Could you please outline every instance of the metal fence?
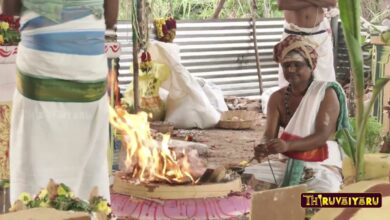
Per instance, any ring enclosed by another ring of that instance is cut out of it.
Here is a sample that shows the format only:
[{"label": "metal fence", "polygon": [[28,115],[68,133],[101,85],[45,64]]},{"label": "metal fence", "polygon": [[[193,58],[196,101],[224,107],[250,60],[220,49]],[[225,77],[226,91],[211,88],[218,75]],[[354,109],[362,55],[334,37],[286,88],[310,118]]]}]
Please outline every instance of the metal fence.
[{"label": "metal fence", "polygon": [[[226,95],[253,97],[260,96],[259,87],[254,46],[254,41],[252,31],[252,22],[248,19],[235,19],[233,20],[226,20],[178,21],[176,36],[174,43],[179,44],[182,63],[192,75],[204,78],[218,85]],[[278,66],[272,59],[273,46],[279,41],[283,30],[283,19],[262,19],[256,21],[257,42],[258,52],[260,57],[261,71],[264,88],[272,87],[277,85],[277,76]],[[119,81],[121,91],[125,90],[131,81],[130,70],[129,70],[132,60],[131,26],[129,21],[120,21],[118,25],[118,40],[122,46],[122,54],[120,58]],[[154,32],[150,37],[154,39]]]},{"label": "metal fence", "polygon": [[[182,64],[187,68],[192,75],[204,78],[218,85],[226,96],[230,95],[250,97],[258,97],[260,93],[257,73],[252,24],[251,19],[230,19],[228,20],[182,20],[177,22],[177,30],[174,42],[179,45]],[[273,19],[267,19],[263,18],[256,21],[256,36],[261,68],[261,74],[263,82],[263,88],[268,88],[277,85],[278,77],[278,65],[273,61],[272,56],[273,46],[280,40],[283,29],[283,19],[279,18]],[[130,21],[120,21],[118,24],[118,40],[122,46],[122,55],[120,56],[119,85],[122,92],[127,88],[132,79],[129,68],[132,62],[132,40],[131,25]],[[332,25],[334,40],[335,66],[337,78],[344,78],[350,71],[350,66],[347,49],[343,37],[341,23],[336,19]],[[150,38],[154,40],[154,32],[152,29]],[[366,29],[361,32],[367,32]]]}]

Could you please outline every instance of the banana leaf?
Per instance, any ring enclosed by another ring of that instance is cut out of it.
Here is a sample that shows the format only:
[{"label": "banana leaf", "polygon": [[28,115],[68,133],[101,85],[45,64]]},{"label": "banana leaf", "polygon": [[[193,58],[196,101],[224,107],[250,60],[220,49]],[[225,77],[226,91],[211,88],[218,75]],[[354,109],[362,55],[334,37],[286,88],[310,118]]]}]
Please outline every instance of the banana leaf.
[{"label": "banana leaf", "polygon": [[355,102],[357,110],[356,115],[357,123],[358,127],[361,127],[363,113],[364,111],[363,107],[364,85],[363,60],[363,58],[360,41],[361,36],[360,25],[360,14],[361,16],[360,0],[340,0],[339,3],[340,13],[340,17],[342,21],[343,31],[349,54],[353,77],[355,92]]}]

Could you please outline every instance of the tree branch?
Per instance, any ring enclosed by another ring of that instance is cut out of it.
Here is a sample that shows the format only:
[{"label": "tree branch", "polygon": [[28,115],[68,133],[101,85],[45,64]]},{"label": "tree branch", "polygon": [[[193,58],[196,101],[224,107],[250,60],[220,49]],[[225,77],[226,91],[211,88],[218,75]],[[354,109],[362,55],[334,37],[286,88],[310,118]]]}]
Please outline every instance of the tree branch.
[{"label": "tree branch", "polygon": [[220,13],[223,7],[226,0],[220,0],[215,10],[212,18],[214,19],[218,19]]}]

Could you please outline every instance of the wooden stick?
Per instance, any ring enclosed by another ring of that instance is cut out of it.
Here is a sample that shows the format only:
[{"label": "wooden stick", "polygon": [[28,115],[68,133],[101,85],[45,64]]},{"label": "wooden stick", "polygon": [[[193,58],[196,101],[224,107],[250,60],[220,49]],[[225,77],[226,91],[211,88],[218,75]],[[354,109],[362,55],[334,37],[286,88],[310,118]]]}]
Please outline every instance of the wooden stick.
[{"label": "wooden stick", "polygon": [[252,33],[253,37],[255,54],[256,60],[256,65],[258,77],[259,87],[260,91],[260,95],[262,95],[263,91],[263,86],[261,73],[260,60],[258,52],[257,42],[256,31],[256,12],[257,8],[256,4],[256,0],[252,0],[252,14],[251,18],[252,24]]},{"label": "wooden stick", "polygon": [[132,9],[133,13],[132,18],[132,28],[133,54],[133,82],[134,104],[134,112],[132,113],[137,113],[139,109],[139,82],[138,84],[139,78],[139,68],[138,59],[139,45],[139,41],[138,37],[140,36],[139,29],[139,25],[142,18],[140,14],[141,10],[141,6],[142,2],[137,1],[133,1],[133,5]]},{"label": "wooden stick", "polygon": [[248,162],[247,165],[249,165],[255,158],[256,160],[256,157],[252,157]]}]

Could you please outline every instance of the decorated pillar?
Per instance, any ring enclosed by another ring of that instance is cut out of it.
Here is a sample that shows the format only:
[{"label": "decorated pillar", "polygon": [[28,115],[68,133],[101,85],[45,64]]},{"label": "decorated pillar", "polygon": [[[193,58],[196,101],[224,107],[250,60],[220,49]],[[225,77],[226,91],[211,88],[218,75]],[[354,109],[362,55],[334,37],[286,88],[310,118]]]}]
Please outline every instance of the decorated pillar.
[{"label": "decorated pillar", "polygon": [[17,50],[17,45],[20,39],[20,35],[18,30],[19,26],[19,19],[12,16],[8,16],[0,14],[0,132],[0,186],[3,181],[9,179],[9,157],[10,126],[12,98],[16,87],[16,65],[15,65]]},{"label": "decorated pillar", "polygon": [[17,46],[0,46],[0,131],[1,129],[0,136],[0,180],[9,179],[9,152],[10,130],[11,111],[13,94],[15,90],[16,86],[16,69],[15,62],[17,50]]}]

